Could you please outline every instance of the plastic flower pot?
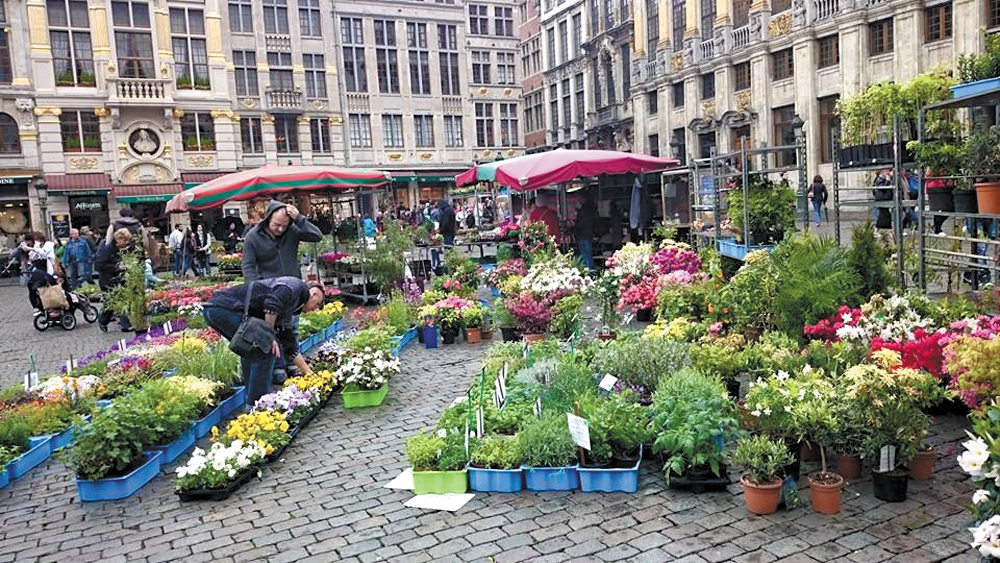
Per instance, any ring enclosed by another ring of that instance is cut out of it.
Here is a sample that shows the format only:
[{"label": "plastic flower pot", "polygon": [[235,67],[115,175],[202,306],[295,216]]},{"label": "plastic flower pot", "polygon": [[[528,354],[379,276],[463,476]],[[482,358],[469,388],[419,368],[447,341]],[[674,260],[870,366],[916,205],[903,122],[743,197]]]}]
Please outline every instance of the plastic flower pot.
[{"label": "plastic flower pot", "polygon": [[102,400],[97,400],[96,403],[97,407],[102,409],[110,406],[113,404],[113,400],[109,399],[100,399]]},{"label": "plastic flower pot", "polygon": [[87,480],[77,479],[76,483],[79,497],[81,501],[97,501],[121,499],[131,496],[159,474],[161,463],[162,452],[146,452],[144,460],[141,465],[125,476],[95,480]]},{"label": "plastic flower pot", "polygon": [[419,327],[421,328],[418,328],[416,332],[417,332],[418,343],[421,344],[425,344],[424,329],[424,327]]},{"label": "plastic flower pot", "polygon": [[889,502],[901,502],[906,501],[909,476],[909,471],[899,469],[887,472],[873,471],[873,491],[876,498]]},{"label": "plastic flower pot", "polygon": [[652,310],[648,308],[640,309],[636,312],[636,320],[640,322],[650,322],[652,318]]},{"label": "plastic flower pot", "polygon": [[964,190],[954,190],[953,194],[954,208],[955,212],[962,213],[978,213],[977,193],[976,191]]},{"label": "plastic flower pot", "polygon": [[425,326],[422,330],[424,337],[424,344],[426,349],[436,349],[438,346],[438,330],[436,326]]},{"label": "plastic flower pot", "polygon": [[908,464],[909,473],[911,478],[916,481],[924,481],[928,480],[932,477],[937,456],[937,451],[933,448],[925,451],[918,452],[912,460]]},{"label": "plastic flower pot", "polygon": [[188,449],[192,447],[196,440],[195,429],[193,425],[174,441],[166,445],[149,447],[149,451],[162,452],[161,463],[164,465],[170,464]]},{"label": "plastic flower pot", "polygon": [[580,484],[578,463],[567,467],[535,467],[521,466],[525,481],[526,488],[533,491],[565,491],[577,489]]},{"label": "plastic flower pot", "polygon": [[950,86],[953,93],[953,97],[956,99],[973,96],[985,92],[992,90],[1000,86],[1000,77],[996,77]]},{"label": "plastic flower pot", "polygon": [[503,342],[510,342],[519,340],[517,333],[515,328],[511,327],[500,327]]},{"label": "plastic flower pot", "polygon": [[927,189],[927,193],[929,204],[929,208],[933,211],[941,211],[950,212],[954,210],[953,192],[953,188],[949,187],[941,187]]},{"label": "plastic flower pot", "polygon": [[221,411],[221,418],[225,418],[237,410],[243,407],[246,401],[246,388],[243,386],[238,386],[233,388],[233,394],[228,398],[224,400],[220,403]]},{"label": "plastic flower pot", "polygon": [[720,476],[716,476],[714,472],[707,465],[687,469],[683,475],[672,475],[669,484],[669,489],[688,490],[695,494],[699,494],[710,491],[720,491],[725,489],[730,483],[727,471],[726,466],[721,466],[719,472]]},{"label": "plastic flower pot", "polygon": [[781,496],[782,479],[775,477],[768,483],[757,485],[750,483],[744,475],[740,480],[743,487],[745,504],[748,511],[754,514],[766,515],[774,513],[777,509]]},{"label": "plastic flower pot", "polygon": [[414,493],[418,495],[423,494],[436,493],[440,494],[447,493],[465,493],[468,488],[468,473],[465,469],[458,471],[413,471]]},{"label": "plastic flower pot", "polygon": [[813,508],[818,512],[825,514],[835,514],[840,511],[841,503],[841,494],[844,482],[843,476],[833,473],[827,473],[821,477],[819,473],[810,477],[811,497]]},{"label": "plastic flower pot", "polygon": [[71,445],[75,438],[76,432],[74,427],[70,426],[60,433],[56,434],[51,434],[33,437],[31,439],[32,441],[39,440],[46,438],[51,438],[50,445],[50,451],[54,452]]},{"label": "plastic flower pot", "polygon": [[578,468],[580,487],[583,492],[636,492],[638,487],[639,470],[642,454],[641,445],[639,455],[635,462],[634,466],[627,468],[613,468],[600,469],[582,467]]},{"label": "plastic flower pot", "polygon": [[837,459],[837,469],[839,474],[846,479],[857,479],[861,477],[861,460],[860,456],[854,455],[850,455],[838,454]]},{"label": "plastic flower pot", "polygon": [[34,444],[30,444],[30,449],[22,455],[8,463],[7,470],[10,480],[18,479],[30,470],[45,461],[51,454],[50,438],[46,437],[35,441]]},{"label": "plastic flower pot", "polygon": [[466,336],[466,341],[471,344],[477,343],[481,342],[481,328],[465,328]]},{"label": "plastic flower pot", "polygon": [[375,390],[361,390],[357,386],[352,384],[347,386],[342,392],[342,397],[344,408],[363,408],[367,407],[378,406],[382,404],[389,390],[388,382],[380,388]]},{"label": "plastic flower pot", "polygon": [[491,340],[493,336],[493,332],[492,329],[488,329],[484,327],[482,328],[481,329],[481,339],[484,340]]},{"label": "plastic flower pot", "polygon": [[470,464],[467,467],[470,489],[475,491],[484,492],[496,492],[507,493],[519,491],[523,489],[523,481],[522,468],[506,470],[479,468]]},{"label": "plastic flower pot", "polygon": [[194,434],[196,439],[200,439],[209,433],[212,427],[218,425],[222,419],[222,414],[223,404],[220,402],[217,406],[210,411],[205,417],[195,422],[194,427]]},{"label": "plastic flower pot", "polygon": [[979,213],[988,214],[1000,214],[1000,182],[995,182],[976,183],[975,185],[977,202]]},{"label": "plastic flower pot", "polygon": [[223,487],[216,489],[196,489],[176,491],[180,501],[184,502],[188,501],[207,500],[215,501],[226,500],[237,490],[258,472],[259,468],[256,464],[245,468]]},{"label": "plastic flower pot", "polygon": [[51,453],[51,439],[54,434],[46,435],[33,436],[29,438],[29,451],[33,449],[37,446],[43,443],[47,443],[48,444],[50,455]]},{"label": "plastic flower pot", "polygon": [[442,331],[441,334],[442,340],[444,344],[454,344],[457,334],[451,331]]}]

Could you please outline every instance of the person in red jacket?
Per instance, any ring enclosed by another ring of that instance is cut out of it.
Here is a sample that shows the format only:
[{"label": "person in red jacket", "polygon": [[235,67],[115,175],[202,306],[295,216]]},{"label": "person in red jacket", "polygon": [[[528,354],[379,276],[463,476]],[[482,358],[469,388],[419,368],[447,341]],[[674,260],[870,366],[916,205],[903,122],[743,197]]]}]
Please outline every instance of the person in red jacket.
[{"label": "person in red jacket", "polygon": [[549,194],[539,193],[535,200],[528,216],[528,221],[533,223],[540,222],[545,224],[548,235],[554,238],[558,242],[560,234],[560,230],[558,214],[554,210],[549,207]]}]

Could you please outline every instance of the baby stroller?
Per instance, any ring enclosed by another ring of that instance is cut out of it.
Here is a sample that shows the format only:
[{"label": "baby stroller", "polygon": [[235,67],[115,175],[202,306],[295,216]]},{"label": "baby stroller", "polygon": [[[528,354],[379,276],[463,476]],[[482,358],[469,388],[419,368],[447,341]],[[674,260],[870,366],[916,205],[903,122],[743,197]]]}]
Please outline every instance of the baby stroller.
[{"label": "baby stroller", "polygon": [[94,323],[98,317],[98,312],[86,296],[73,292],[67,292],[58,284],[39,288],[38,293],[43,305],[43,312],[34,317],[34,328],[39,331],[44,331],[51,326],[61,326],[65,330],[73,330],[78,322],[74,313],[78,310],[83,312],[84,319],[89,323]]}]

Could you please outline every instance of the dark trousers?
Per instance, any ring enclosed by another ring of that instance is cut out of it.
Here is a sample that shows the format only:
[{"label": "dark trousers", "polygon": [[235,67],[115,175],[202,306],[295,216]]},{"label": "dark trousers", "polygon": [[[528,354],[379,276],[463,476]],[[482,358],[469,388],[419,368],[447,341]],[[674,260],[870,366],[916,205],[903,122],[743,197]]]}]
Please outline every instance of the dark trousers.
[{"label": "dark trousers", "polygon": [[[242,384],[246,386],[248,403],[252,405],[262,396],[267,393],[270,388],[275,360],[274,355],[269,355],[266,359],[256,362],[241,357],[242,377]],[[234,336],[243,318],[242,313],[214,306],[207,306],[202,310],[207,324],[229,340]]]}]

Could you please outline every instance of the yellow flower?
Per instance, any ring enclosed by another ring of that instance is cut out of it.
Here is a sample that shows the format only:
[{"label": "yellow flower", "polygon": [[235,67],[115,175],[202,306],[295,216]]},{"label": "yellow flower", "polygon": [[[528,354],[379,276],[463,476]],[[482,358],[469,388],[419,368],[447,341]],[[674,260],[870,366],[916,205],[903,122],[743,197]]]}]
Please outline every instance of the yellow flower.
[{"label": "yellow flower", "polygon": [[213,442],[217,441],[219,433],[218,427],[214,426],[211,429],[211,441]]}]

